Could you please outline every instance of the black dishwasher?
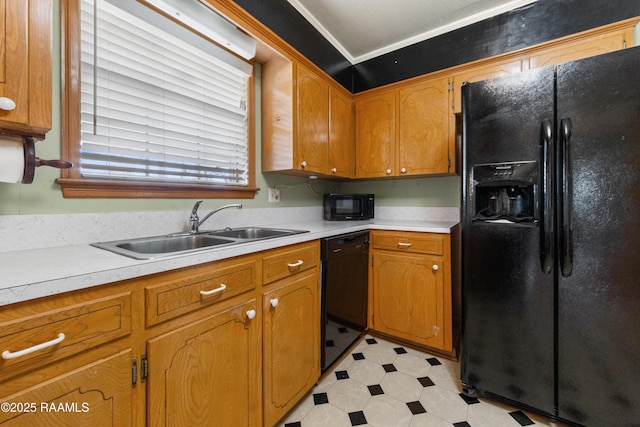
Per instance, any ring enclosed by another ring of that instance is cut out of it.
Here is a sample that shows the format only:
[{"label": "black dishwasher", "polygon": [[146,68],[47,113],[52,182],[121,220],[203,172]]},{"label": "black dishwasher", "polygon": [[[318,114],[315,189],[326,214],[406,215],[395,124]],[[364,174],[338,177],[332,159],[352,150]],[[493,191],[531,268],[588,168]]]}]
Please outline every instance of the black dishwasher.
[{"label": "black dishwasher", "polygon": [[321,340],[322,353],[321,358],[322,372],[328,369],[360,336],[367,326],[368,284],[368,258],[369,236],[368,231],[338,235],[322,240],[321,250],[322,264],[322,287],[321,310],[322,319]]}]

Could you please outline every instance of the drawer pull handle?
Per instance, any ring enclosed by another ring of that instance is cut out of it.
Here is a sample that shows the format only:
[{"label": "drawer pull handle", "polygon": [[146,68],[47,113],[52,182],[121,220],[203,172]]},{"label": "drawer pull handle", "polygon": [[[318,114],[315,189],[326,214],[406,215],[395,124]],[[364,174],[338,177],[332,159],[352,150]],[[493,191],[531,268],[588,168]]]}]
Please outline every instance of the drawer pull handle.
[{"label": "drawer pull handle", "polygon": [[274,298],[270,300],[270,304],[273,308],[277,307],[278,303],[279,305],[279,300],[276,298]]},{"label": "drawer pull handle", "polygon": [[255,318],[256,314],[256,310],[252,309],[251,309],[247,311],[246,314],[247,319],[251,320]]},{"label": "drawer pull handle", "polygon": [[46,348],[54,346],[62,342],[65,338],[65,333],[59,333],[57,338],[19,351],[13,352],[6,350],[2,352],[2,359],[8,360],[18,358]]},{"label": "drawer pull handle", "polygon": [[293,263],[289,263],[286,265],[290,268],[292,268],[300,266],[305,262],[302,260],[298,260],[297,262]]},{"label": "drawer pull handle", "polygon": [[407,248],[411,247],[412,244],[410,243],[402,242],[398,242],[398,247],[403,248]]},{"label": "drawer pull handle", "polygon": [[200,293],[203,296],[207,296],[224,291],[227,288],[225,284],[221,284],[219,287],[212,290],[207,291],[201,290]]},{"label": "drawer pull handle", "polygon": [[436,264],[435,263],[432,267],[433,271],[437,271],[439,270],[439,266]]}]

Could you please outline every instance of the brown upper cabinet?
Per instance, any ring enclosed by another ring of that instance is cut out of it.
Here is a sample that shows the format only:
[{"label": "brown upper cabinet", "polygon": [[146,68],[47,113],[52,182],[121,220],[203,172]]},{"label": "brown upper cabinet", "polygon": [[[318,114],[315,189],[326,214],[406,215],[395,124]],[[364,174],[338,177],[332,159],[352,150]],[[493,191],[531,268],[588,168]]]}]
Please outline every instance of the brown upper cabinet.
[{"label": "brown upper cabinet", "polygon": [[449,101],[448,78],[443,77],[425,81],[398,89],[398,161],[396,169],[400,175],[413,175],[446,174],[450,172],[450,159],[454,153],[450,151],[448,133],[448,108]]},{"label": "brown upper cabinet", "polygon": [[356,98],[356,177],[361,178],[409,176],[439,174],[446,174],[450,172],[451,158],[453,154],[449,141],[448,111],[449,101],[449,82],[447,76],[403,85],[379,91]]},{"label": "brown upper cabinet", "polygon": [[353,107],[350,95],[304,65],[277,56],[262,65],[262,170],[266,172],[274,171],[298,175],[322,175],[326,177],[350,178],[354,176],[354,160]]},{"label": "brown upper cabinet", "polygon": [[395,134],[396,94],[391,91],[383,91],[370,96],[357,99],[355,105],[356,173],[356,178],[368,178],[392,175],[395,161]]},{"label": "brown upper cabinet", "polygon": [[531,53],[528,57],[523,60],[523,69],[531,69],[558,64],[584,58],[616,51],[624,48],[633,46],[633,25],[629,25],[629,21],[625,21],[627,24],[619,25],[612,25],[605,30],[574,37],[570,39],[566,38],[537,51]]},{"label": "brown upper cabinet", "polygon": [[0,128],[4,133],[23,134],[43,138],[52,125],[52,4],[51,0],[0,0],[0,31],[4,37],[0,44],[0,94],[6,109],[0,109]]},{"label": "brown upper cabinet", "polygon": [[330,85],[329,92],[329,173],[333,176],[351,178],[355,178],[355,130],[354,132],[355,118],[354,107],[351,94],[346,94],[342,91]]},{"label": "brown upper cabinet", "polygon": [[356,178],[366,178],[443,175],[458,173],[459,163],[461,88],[465,82],[474,82],[508,75],[532,68],[556,65],[560,63],[614,51],[633,45],[633,28],[638,19],[630,19],[516,52],[482,60],[374,89],[355,95],[356,125]]},{"label": "brown upper cabinet", "polygon": [[453,74],[452,78],[453,84],[453,92],[454,96],[453,109],[453,114],[461,113],[461,87],[466,82],[475,82],[487,79],[505,76],[522,71],[522,61],[519,59],[511,59],[502,61],[493,61],[489,63],[468,68]]},{"label": "brown upper cabinet", "polygon": [[474,82],[508,75],[522,71],[547,66],[552,66],[562,63],[611,52],[633,46],[633,28],[637,21],[632,19],[613,24],[566,37],[512,54],[503,55],[501,59],[491,59],[479,61],[475,64],[469,64],[461,67],[453,73],[453,83],[454,99],[453,110],[454,114],[461,113],[461,87],[464,82]]}]

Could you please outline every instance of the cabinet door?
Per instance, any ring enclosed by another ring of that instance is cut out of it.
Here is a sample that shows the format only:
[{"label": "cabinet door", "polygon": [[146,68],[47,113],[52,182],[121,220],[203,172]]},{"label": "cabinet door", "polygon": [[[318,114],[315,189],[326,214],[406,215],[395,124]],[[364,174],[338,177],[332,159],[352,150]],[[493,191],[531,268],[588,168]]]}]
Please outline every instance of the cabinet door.
[{"label": "cabinet door", "polygon": [[475,82],[487,79],[509,75],[518,72],[522,72],[522,63],[520,59],[507,61],[497,62],[482,66],[471,68],[455,74],[453,77],[454,95],[454,113],[461,113],[461,87],[464,82]]},{"label": "cabinet door", "polygon": [[373,270],[374,330],[422,344],[442,349],[444,345],[445,326],[444,321],[444,267],[442,258],[424,255],[410,255],[406,253],[398,253],[374,251]]},{"label": "cabinet door", "polygon": [[388,176],[394,175],[395,155],[395,91],[387,91],[373,96],[357,100],[355,105],[356,113],[356,178],[362,178]]},{"label": "cabinet door", "polygon": [[448,77],[427,81],[399,89],[398,137],[399,161],[397,174],[402,175],[429,174],[440,174],[449,172],[448,112]]},{"label": "cabinet door", "polygon": [[320,372],[319,326],[320,321],[319,306],[319,277],[316,269],[309,273],[302,273],[286,280],[286,284],[264,294],[263,306],[264,316],[263,339],[264,413],[264,425],[273,425],[293,407],[317,382]]},{"label": "cabinet door", "polygon": [[343,94],[334,88],[330,88],[329,96],[329,172],[333,176],[352,178],[355,176],[355,151],[354,128],[354,113],[353,104],[351,98]]},{"label": "cabinet door", "polygon": [[147,382],[148,392],[148,425],[153,426],[256,426],[260,424],[259,409],[260,384],[259,375],[260,348],[258,319],[247,318],[247,311],[256,309],[255,300],[248,302],[160,336],[148,342],[149,373]]},{"label": "cabinet door", "polygon": [[328,173],[328,160],[329,156],[328,141],[328,125],[329,121],[328,112],[329,108],[328,103],[328,84],[319,76],[298,63],[297,70],[297,154],[297,163],[293,167],[310,172]]},{"label": "cabinet door", "polygon": [[627,28],[610,33],[601,34],[582,39],[569,42],[565,42],[559,45],[544,49],[529,57],[529,68],[532,69],[546,66],[555,65],[566,62],[615,51],[633,45],[633,28]]},{"label": "cabinet door", "polygon": [[294,65],[287,59],[276,57],[262,64],[261,87],[261,94],[262,100],[261,104],[262,114],[261,118],[262,132],[261,148],[262,156],[262,172],[289,170],[294,166],[294,143],[293,131],[294,114],[293,110],[294,100],[293,87]]},{"label": "cabinet door", "polygon": [[51,42],[52,26],[52,7],[51,0],[2,0],[0,4],[0,30],[3,36],[0,42],[0,97],[7,97],[15,102],[15,109],[8,111],[0,110],[0,127],[35,134],[43,134],[51,128],[52,112]]},{"label": "cabinet door", "polygon": [[[40,426],[132,426],[132,350],[127,350],[74,370],[10,396],[1,399],[3,409],[0,413],[0,424],[7,427]],[[5,411],[5,403],[18,405],[15,411]],[[24,406],[32,404],[36,406]]]}]

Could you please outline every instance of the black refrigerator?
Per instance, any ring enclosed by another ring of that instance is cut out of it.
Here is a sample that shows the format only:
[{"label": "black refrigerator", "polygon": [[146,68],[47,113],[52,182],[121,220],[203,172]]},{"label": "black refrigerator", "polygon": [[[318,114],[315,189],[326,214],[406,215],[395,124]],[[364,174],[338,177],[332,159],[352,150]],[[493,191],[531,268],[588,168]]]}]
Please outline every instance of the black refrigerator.
[{"label": "black refrigerator", "polygon": [[460,364],[464,393],[491,397],[582,426],[640,426],[640,325],[640,48],[629,49],[515,75],[463,85],[462,96],[463,179],[461,208],[462,230],[463,319]]}]

